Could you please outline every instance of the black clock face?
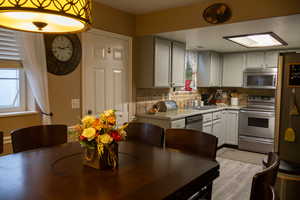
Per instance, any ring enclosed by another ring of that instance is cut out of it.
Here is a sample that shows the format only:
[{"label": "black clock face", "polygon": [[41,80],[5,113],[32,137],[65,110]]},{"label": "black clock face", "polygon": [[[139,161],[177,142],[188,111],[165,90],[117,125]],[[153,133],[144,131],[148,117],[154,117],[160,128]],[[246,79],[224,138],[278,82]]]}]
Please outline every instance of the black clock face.
[{"label": "black clock face", "polygon": [[81,44],[80,40],[76,34],[57,35],[49,34],[45,36],[46,53],[47,61],[47,71],[56,75],[65,75],[70,73],[74,71],[78,65],[81,59],[82,50],[81,49]]}]

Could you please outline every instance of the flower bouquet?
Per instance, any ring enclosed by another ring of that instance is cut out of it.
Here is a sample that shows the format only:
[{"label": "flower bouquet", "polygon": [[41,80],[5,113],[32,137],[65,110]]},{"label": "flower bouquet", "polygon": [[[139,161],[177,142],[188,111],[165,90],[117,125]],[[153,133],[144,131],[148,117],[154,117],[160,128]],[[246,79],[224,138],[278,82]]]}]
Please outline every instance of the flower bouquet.
[{"label": "flower bouquet", "polygon": [[90,115],[86,116],[81,120],[81,124],[78,126],[79,136],[79,141],[81,145],[84,149],[84,155],[83,164],[97,169],[101,169],[116,168],[118,165],[118,146],[117,142],[125,140],[126,136],[125,127],[126,129],[127,125],[125,125],[118,127],[116,121],[115,110],[107,110],[95,117]]}]

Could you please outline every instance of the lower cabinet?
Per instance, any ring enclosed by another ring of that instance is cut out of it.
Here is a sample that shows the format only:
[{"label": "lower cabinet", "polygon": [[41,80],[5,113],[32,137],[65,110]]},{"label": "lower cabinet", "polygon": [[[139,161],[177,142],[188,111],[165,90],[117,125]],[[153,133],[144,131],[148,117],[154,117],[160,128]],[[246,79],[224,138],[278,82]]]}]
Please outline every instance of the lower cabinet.
[{"label": "lower cabinet", "polygon": [[202,131],[209,134],[212,134],[212,122],[210,121],[205,123],[204,123],[202,127]]},{"label": "lower cabinet", "polygon": [[223,135],[224,136],[222,128],[222,119],[217,119],[219,120],[214,120],[213,123],[212,130],[213,128],[212,134],[218,138],[218,146],[220,146],[224,144],[224,139]]},{"label": "lower cabinet", "polygon": [[238,117],[239,111],[229,110],[225,110],[227,111],[223,111],[223,130],[225,138],[224,139],[226,144],[238,145]]}]

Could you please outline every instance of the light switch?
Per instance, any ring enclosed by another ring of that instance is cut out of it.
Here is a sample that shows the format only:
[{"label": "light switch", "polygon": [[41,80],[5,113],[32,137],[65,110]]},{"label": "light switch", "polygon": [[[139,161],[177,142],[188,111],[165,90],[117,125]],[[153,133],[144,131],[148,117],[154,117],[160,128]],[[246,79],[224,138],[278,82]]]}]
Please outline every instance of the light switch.
[{"label": "light switch", "polygon": [[71,102],[72,109],[80,109],[80,99],[72,99]]}]

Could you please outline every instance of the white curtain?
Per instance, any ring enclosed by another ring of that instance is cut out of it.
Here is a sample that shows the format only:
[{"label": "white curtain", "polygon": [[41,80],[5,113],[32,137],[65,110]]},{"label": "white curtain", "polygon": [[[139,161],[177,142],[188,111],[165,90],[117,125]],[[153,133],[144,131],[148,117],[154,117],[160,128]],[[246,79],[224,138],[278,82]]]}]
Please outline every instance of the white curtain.
[{"label": "white curtain", "polygon": [[17,32],[17,40],[19,45],[22,62],[29,84],[30,88],[37,103],[42,113],[43,119],[43,124],[51,124],[50,108],[48,92],[48,85],[47,68],[45,48],[44,39],[42,34],[37,33]]}]

